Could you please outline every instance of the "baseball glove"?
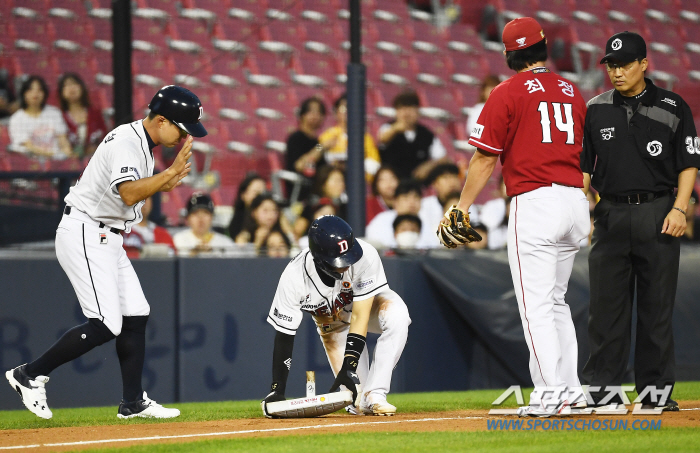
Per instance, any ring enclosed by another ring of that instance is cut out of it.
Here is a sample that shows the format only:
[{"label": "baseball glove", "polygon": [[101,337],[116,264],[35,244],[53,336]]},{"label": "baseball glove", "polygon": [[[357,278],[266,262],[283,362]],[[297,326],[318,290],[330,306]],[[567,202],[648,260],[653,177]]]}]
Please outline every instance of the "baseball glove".
[{"label": "baseball glove", "polygon": [[482,237],[471,227],[470,222],[469,215],[455,205],[452,205],[445,214],[440,224],[436,233],[442,245],[448,248],[455,248],[459,245],[482,240]]}]

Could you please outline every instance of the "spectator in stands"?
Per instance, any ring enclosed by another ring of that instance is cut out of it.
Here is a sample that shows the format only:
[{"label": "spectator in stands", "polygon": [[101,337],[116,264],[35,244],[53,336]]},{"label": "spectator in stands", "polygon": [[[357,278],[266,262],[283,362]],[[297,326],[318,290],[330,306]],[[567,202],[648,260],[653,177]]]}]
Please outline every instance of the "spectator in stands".
[{"label": "spectator in stands", "polygon": [[318,141],[319,132],[325,120],[326,108],[322,101],[315,97],[304,99],[299,110],[299,128],[288,137],[286,145],[286,169],[300,174],[308,178],[314,178],[317,169],[325,165],[324,154],[326,147]]},{"label": "spectator in stands", "polygon": [[256,249],[260,249],[268,235],[273,231],[280,231],[285,234],[280,221],[280,211],[278,205],[271,195],[266,192],[255,197],[250,205],[249,214],[245,220],[242,231],[237,236],[234,241],[238,244],[254,244]]},{"label": "spectator in stands", "polygon": [[12,88],[12,80],[8,73],[7,69],[3,68],[0,71],[0,118],[6,118],[13,114],[19,107],[19,105],[15,98],[13,89]]},{"label": "spectator in stands", "polygon": [[444,207],[448,196],[453,193],[461,191],[463,185],[458,166],[452,163],[443,163],[435,166],[428,175],[425,182],[433,188],[434,195],[427,196],[422,199],[421,210],[425,215],[426,220],[431,218],[432,222],[431,225],[438,224],[446,211]]},{"label": "spectator in stands", "polygon": [[337,211],[335,206],[329,198],[322,198],[314,205],[307,205],[302,212],[302,214],[295,220],[293,229],[294,235],[300,248],[308,247],[308,238],[307,234],[311,223],[318,218],[325,215],[337,215]]},{"label": "spectator in stands", "polygon": [[152,210],[153,205],[152,198],[150,197],[145,200],[141,210],[143,217],[142,221],[138,224],[132,225],[130,233],[123,233],[123,246],[129,258],[136,258],[150,256],[173,256],[175,249],[173,239],[166,228],[160,226],[149,220],[149,216]]},{"label": "spectator in stands", "polygon": [[209,194],[195,193],[189,199],[187,205],[187,217],[186,221],[189,228],[176,234],[173,239],[179,256],[223,256],[233,251],[234,247],[233,241],[228,237],[212,230],[214,204]]},{"label": "spectator in stands", "polygon": [[381,166],[377,172],[371,184],[372,196],[367,198],[366,209],[366,220],[367,224],[378,214],[393,208],[395,191],[399,183],[399,179],[394,170],[390,167],[386,166]]},{"label": "spectator in stands", "polygon": [[63,113],[63,117],[68,129],[68,139],[75,155],[79,157],[90,157],[94,152],[108,130],[100,110],[91,106],[87,87],[82,79],[76,73],[65,73],[58,81],[58,92],[60,107]]},{"label": "spectator in stands", "polygon": [[11,117],[9,123],[9,132],[11,143],[11,150],[37,157],[46,157],[57,160],[65,159],[72,156],[71,148],[66,136],[67,128],[59,109],[46,104],[49,93],[47,83],[39,76],[33,75],[28,77],[22,85],[19,93],[20,107]]},{"label": "spectator in stands", "polygon": [[306,236],[311,223],[317,218],[323,215],[336,215],[337,211],[331,199],[327,198],[320,198],[315,204],[306,204],[303,209],[301,215],[294,221],[293,230],[294,237],[298,242],[302,237]]},{"label": "spectator in stands", "polygon": [[348,198],[346,193],[345,178],[344,173],[338,168],[328,166],[319,170],[315,180],[313,192],[309,199],[309,204],[316,204],[320,199],[327,198],[331,200],[335,207],[337,212],[337,216],[346,219],[347,213],[347,206]]},{"label": "spectator in stands", "polygon": [[680,238],[682,242],[700,242],[700,218],[696,214],[699,199],[697,190],[693,190],[686,211],[686,229],[684,235]]},{"label": "spectator in stands", "polygon": [[249,172],[244,179],[239,185],[237,195],[234,204],[234,212],[228,230],[230,238],[235,239],[242,230],[244,222],[249,213],[249,208],[254,198],[259,195],[265,192],[267,188],[267,182],[257,173],[253,172]]},{"label": "spectator in stands", "polygon": [[273,258],[285,258],[290,256],[291,248],[291,242],[288,237],[282,231],[276,230],[272,230],[265,239],[259,253],[262,256],[267,256]]},{"label": "spectator in stands", "polygon": [[[327,129],[320,135],[319,140],[326,149],[324,158],[326,162],[345,171],[347,159],[348,136],[347,135],[347,96],[344,92],[334,103],[333,108],[336,120],[336,125]],[[364,165],[367,180],[371,181],[381,165],[379,152],[370,134],[365,132],[364,143],[365,156]]]},{"label": "spectator in stands", "polygon": [[466,125],[466,133],[469,137],[478,121],[479,116],[491,92],[496,86],[500,84],[500,79],[495,75],[487,75],[483,80],[481,86],[478,103],[473,106],[470,111]]},{"label": "spectator in stands", "polygon": [[382,163],[392,166],[401,179],[412,177],[423,179],[435,162],[444,159],[446,155],[446,151],[442,143],[433,132],[418,122],[420,101],[415,91],[407,91],[397,95],[392,102],[396,112],[396,120],[381,126],[378,132],[378,140],[381,159]]},{"label": "spectator in stands", "polygon": [[401,215],[397,215],[392,224],[393,227],[394,237],[397,247],[403,249],[415,249],[420,238],[422,225],[421,219],[417,215],[411,214],[403,214]]},{"label": "spectator in stands", "polygon": [[[397,216],[405,214],[410,214],[420,217],[423,225],[429,224],[423,216],[421,209],[421,185],[417,180],[409,180],[401,181],[395,192],[394,209],[382,212],[375,216],[366,229],[366,240],[379,248],[392,248],[396,247],[396,243],[394,235],[393,223]],[[439,244],[434,231],[430,231],[426,229],[421,229],[421,236],[416,245],[417,248],[431,248],[436,246],[435,243]]]}]

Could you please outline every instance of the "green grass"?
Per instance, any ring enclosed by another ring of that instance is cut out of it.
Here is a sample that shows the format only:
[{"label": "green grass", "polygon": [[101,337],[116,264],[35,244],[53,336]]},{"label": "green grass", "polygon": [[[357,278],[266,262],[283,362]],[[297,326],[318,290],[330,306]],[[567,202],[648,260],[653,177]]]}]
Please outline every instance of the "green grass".
[{"label": "green grass", "polygon": [[563,449],[570,451],[619,452],[632,451],[671,451],[675,452],[696,451],[700,435],[696,430],[688,428],[671,428],[658,431],[624,431],[612,432],[590,431],[548,432],[516,432],[494,431],[466,432],[427,432],[415,433],[403,432],[345,433],[314,435],[296,435],[281,437],[270,437],[211,440],[180,444],[145,445],[131,448],[88,450],[92,452],[136,453],[181,452],[195,453],[238,452],[271,452],[315,451],[390,452],[435,451],[443,452],[464,451],[484,451],[493,452],[516,451],[520,453],[534,452],[538,453],[545,452],[561,453]]},{"label": "green grass", "polygon": [[[129,448],[129,452],[188,451],[200,452],[237,451],[265,451],[275,452],[304,450],[317,451],[324,448],[359,451],[454,451],[487,449],[494,451],[517,449],[524,451],[561,451],[562,442],[566,442],[566,446],[579,445],[587,450],[612,451],[637,451],[664,450],[683,451],[696,450],[700,440],[700,433],[693,429],[665,428],[658,432],[592,432],[586,431],[550,432],[443,432],[421,433],[368,433],[356,434],[340,432],[334,435],[312,435],[311,431],[302,435],[231,439],[215,439],[179,444],[149,445]],[[52,420],[41,420],[26,410],[0,411],[0,429],[33,429],[47,427],[65,427],[145,424],[255,418],[262,418],[258,400],[202,403],[179,403],[175,405],[183,414],[176,419],[160,420],[139,419],[121,420],[116,418],[116,406],[91,408],[55,409]],[[474,391],[391,394],[388,399],[398,407],[401,413],[445,411],[492,408],[491,404],[503,390],[478,390]],[[677,400],[700,400],[700,382],[677,383],[673,396]],[[515,398],[511,396],[503,407],[516,406]],[[531,389],[523,389],[526,402]],[[121,449],[106,450],[100,452],[125,450]]]}]

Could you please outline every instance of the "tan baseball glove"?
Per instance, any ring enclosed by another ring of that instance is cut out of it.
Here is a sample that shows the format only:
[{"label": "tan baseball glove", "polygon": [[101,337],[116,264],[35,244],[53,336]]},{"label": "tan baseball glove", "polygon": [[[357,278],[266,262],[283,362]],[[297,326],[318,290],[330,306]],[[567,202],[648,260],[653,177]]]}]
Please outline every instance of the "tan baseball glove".
[{"label": "tan baseball glove", "polygon": [[470,222],[469,215],[455,205],[452,205],[445,214],[438,228],[436,233],[442,245],[448,248],[455,248],[459,245],[482,240],[482,237],[471,227]]}]

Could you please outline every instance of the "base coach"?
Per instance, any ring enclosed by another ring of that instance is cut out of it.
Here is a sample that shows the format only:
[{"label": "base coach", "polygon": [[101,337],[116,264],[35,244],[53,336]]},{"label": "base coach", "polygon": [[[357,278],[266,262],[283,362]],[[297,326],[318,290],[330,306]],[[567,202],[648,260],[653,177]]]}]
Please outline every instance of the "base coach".
[{"label": "base coach", "polygon": [[[686,228],[686,210],[700,164],[700,148],[690,108],[679,95],[655,86],[650,79],[644,77],[648,65],[645,42],[640,35],[628,31],[613,35],[607,43],[603,60],[614,89],[589,100],[584,130],[583,150],[581,156],[585,190],[591,185],[601,194],[594,212],[594,229],[589,260],[591,290],[589,328],[591,354],[583,372],[584,381],[593,386],[618,386],[622,384],[630,353],[633,298],[637,294],[637,318],[634,366],[636,387],[646,408],[660,407],[666,410],[678,410],[678,405],[669,398],[655,398],[667,387],[671,392],[675,381],[675,364],[672,319],[679,270],[680,239]],[[591,397],[599,404],[607,392],[592,392]]]}]

